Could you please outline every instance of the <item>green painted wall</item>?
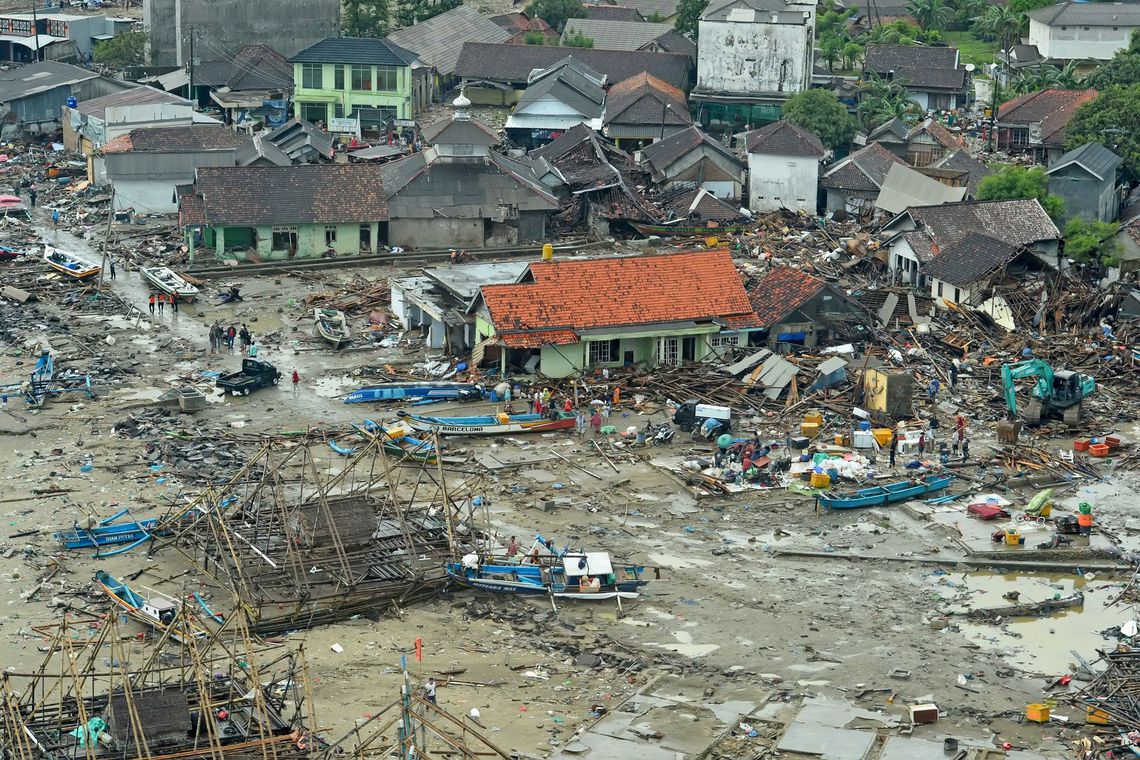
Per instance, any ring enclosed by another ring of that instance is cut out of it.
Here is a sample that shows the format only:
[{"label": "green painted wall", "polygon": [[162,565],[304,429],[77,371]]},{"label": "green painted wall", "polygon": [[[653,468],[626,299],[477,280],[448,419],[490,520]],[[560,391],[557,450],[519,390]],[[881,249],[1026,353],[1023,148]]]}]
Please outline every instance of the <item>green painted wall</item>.
[{"label": "green painted wall", "polygon": [[585,344],[581,343],[575,345],[563,346],[545,346],[540,351],[540,360],[539,371],[547,377],[556,378],[566,377],[578,373],[584,368]]},{"label": "green painted wall", "polygon": [[[304,103],[325,105],[325,123],[335,116],[334,103],[344,105],[344,116],[349,117],[356,106],[387,107],[396,109],[397,118],[408,119],[413,118],[413,101],[411,68],[406,66],[397,68],[397,89],[393,91],[356,91],[351,89],[352,84],[351,65],[343,64],[345,89],[337,89],[335,75],[336,64],[322,64],[322,88],[305,88],[301,63],[295,63],[294,68],[294,116],[301,118]],[[376,67],[371,67],[373,86],[377,85]]]},{"label": "green painted wall", "polygon": [[[242,259],[246,257],[246,249],[253,247],[253,234],[256,230],[256,252],[258,257],[267,260],[288,258],[289,254],[288,248],[273,249],[274,230],[282,227],[263,225],[255,228],[243,227],[205,228],[203,237],[205,247],[214,247],[218,256]],[[296,258],[318,257],[324,254],[330,244],[326,242],[326,228],[333,228],[336,232],[336,240],[331,244],[338,254],[356,254],[361,252],[360,228],[362,223],[345,223],[333,225],[312,224],[308,225],[296,225],[297,245]],[[378,229],[378,222],[367,222],[369,230],[370,251],[374,251]]]}]

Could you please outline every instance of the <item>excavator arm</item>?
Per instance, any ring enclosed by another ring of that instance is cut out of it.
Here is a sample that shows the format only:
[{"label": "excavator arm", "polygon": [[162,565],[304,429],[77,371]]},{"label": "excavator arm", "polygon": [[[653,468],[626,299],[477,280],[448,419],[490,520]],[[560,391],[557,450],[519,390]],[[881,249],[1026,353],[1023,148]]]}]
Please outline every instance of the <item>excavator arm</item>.
[{"label": "excavator arm", "polygon": [[1017,416],[1017,406],[1016,395],[1013,380],[1031,377],[1038,377],[1032,394],[1043,401],[1047,401],[1052,392],[1053,378],[1053,371],[1051,366],[1045,361],[1034,359],[1012,364],[1004,364],[1001,370],[1002,384],[1007,407],[1012,415]]}]

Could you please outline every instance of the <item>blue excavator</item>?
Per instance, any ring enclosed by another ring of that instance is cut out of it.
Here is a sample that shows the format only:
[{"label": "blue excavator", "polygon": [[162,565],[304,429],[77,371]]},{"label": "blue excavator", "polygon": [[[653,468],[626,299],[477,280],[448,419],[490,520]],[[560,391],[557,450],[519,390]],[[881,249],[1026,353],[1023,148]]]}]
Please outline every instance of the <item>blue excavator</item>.
[{"label": "blue excavator", "polygon": [[1013,418],[1017,417],[1018,411],[1014,380],[1023,378],[1036,377],[1028,402],[1021,414],[1027,424],[1036,425],[1046,418],[1060,418],[1068,425],[1077,425],[1081,419],[1082,402],[1096,391],[1096,380],[1090,376],[1067,370],[1055,370],[1046,362],[1036,358],[1012,364],[1004,364],[1001,369],[1002,383],[1007,407]]}]

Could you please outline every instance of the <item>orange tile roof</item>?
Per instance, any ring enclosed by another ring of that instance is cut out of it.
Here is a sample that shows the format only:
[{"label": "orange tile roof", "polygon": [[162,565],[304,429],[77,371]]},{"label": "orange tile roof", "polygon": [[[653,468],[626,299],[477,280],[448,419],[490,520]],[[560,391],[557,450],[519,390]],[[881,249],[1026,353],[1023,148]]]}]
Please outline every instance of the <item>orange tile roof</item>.
[{"label": "orange tile roof", "polygon": [[586,260],[532,263],[522,283],[483,286],[481,292],[497,334],[511,348],[533,348],[545,345],[564,345],[578,342],[581,331],[683,321],[709,322],[715,320],[730,322],[735,329],[755,326],[756,320],[741,279],[727,250]]},{"label": "orange tile roof", "polygon": [[787,266],[779,266],[771,270],[755,283],[749,292],[751,303],[762,327],[769,328],[786,315],[798,308],[822,290],[827,285],[824,281],[806,272]]}]

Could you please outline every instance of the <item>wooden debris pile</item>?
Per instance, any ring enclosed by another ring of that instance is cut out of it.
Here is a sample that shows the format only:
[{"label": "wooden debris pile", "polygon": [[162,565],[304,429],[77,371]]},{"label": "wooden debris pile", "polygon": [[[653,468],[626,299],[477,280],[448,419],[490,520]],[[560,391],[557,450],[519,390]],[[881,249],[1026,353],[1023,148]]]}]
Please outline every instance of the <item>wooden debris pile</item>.
[{"label": "wooden debris pile", "polygon": [[389,283],[387,278],[371,280],[357,275],[349,286],[338,291],[329,291],[317,293],[306,298],[304,303],[307,308],[320,308],[335,309],[350,315],[369,313],[386,309],[391,304],[391,295]]}]

